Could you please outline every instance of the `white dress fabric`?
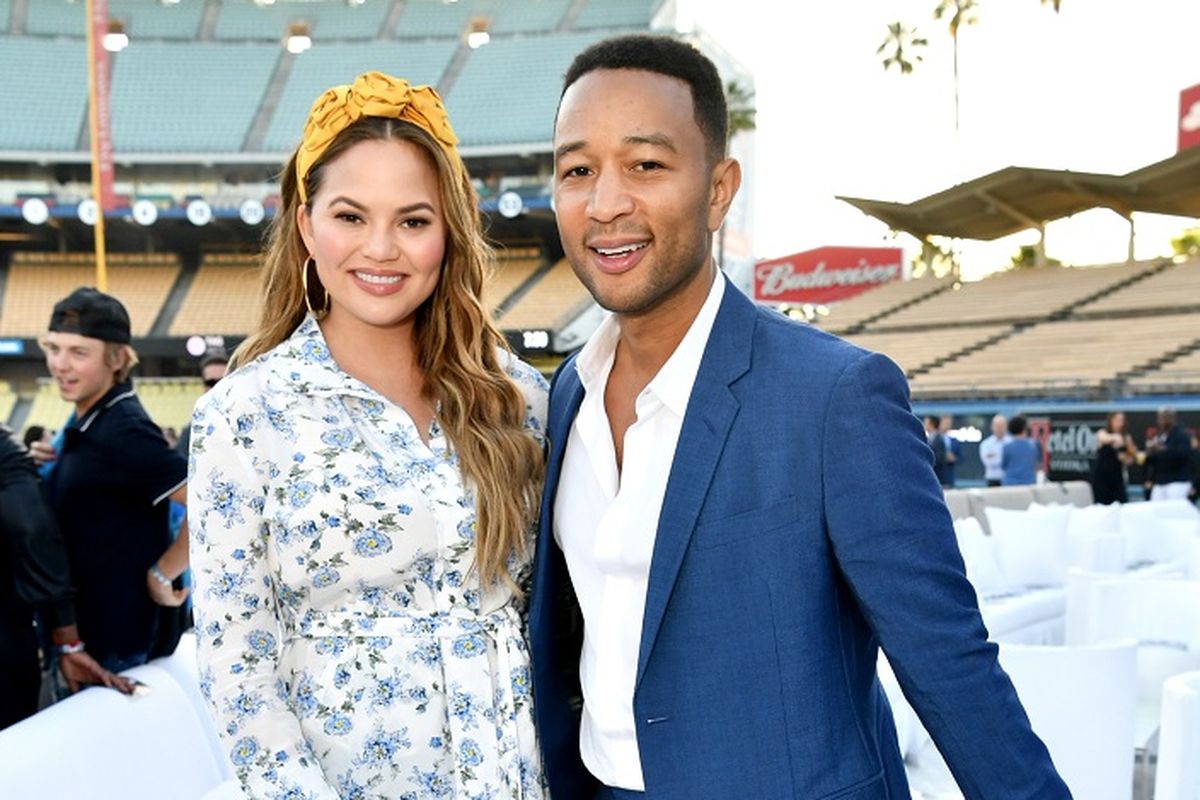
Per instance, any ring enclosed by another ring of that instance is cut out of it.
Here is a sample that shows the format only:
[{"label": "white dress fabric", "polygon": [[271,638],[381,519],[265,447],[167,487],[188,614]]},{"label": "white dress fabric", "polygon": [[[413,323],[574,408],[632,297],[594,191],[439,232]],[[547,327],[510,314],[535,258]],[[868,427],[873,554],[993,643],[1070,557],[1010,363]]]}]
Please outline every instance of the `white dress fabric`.
[{"label": "white dress fabric", "polygon": [[[434,421],[426,447],[407,413],[338,368],[311,316],[283,344],[232,374],[199,401],[193,420],[189,516],[201,686],[243,786],[253,798],[536,799],[546,796],[531,709],[531,684],[522,602],[500,582],[483,592],[473,563],[475,514],[472,493],[465,490],[447,439]],[[540,373],[504,355],[505,368],[526,396],[529,435],[543,443],[547,387]],[[519,583],[527,575],[534,542],[530,538],[525,554],[508,565]]]}]

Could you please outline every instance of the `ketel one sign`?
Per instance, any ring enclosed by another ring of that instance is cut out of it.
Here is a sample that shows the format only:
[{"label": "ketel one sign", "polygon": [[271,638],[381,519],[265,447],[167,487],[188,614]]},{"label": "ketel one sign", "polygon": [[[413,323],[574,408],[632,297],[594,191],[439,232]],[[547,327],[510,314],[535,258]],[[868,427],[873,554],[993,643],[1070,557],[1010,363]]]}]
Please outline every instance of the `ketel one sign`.
[{"label": "ketel one sign", "polygon": [[783,258],[761,262],[754,269],[754,297],[761,302],[775,303],[828,304],[854,296],[873,287],[902,278],[902,251],[898,248],[863,248],[830,246],[807,251]]}]

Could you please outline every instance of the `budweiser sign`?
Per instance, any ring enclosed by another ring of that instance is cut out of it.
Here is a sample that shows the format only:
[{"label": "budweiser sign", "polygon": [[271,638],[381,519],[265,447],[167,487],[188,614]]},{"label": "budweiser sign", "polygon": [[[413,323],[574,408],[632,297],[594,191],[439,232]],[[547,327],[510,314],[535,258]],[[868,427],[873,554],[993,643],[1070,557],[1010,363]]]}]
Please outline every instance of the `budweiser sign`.
[{"label": "budweiser sign", "polygon": [[875,286],[903,278],[903,252],[897,248],[861,248],[832,246],[815,249],[779,259],[761,262],[754,269],[754,297],[762,302],[825,304],[849,298]]},{"label": "budweiser sign", "polygon": [[1178,150],[1181,151],[1193,147],[1200,146],[1200,84],[1181,91],[1178,139]]}]

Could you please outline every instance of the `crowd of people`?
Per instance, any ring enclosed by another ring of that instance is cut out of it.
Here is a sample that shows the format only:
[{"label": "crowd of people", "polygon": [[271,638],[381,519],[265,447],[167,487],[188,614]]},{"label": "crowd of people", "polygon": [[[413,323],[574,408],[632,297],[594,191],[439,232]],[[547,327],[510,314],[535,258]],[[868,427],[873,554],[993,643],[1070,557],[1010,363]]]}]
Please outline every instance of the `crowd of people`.
[{"label": "crowd of people", "polygon": [[[133,689],[118,672],[173,648],[186,600],[193,601],[202,693],[242,786],[249,797],[555,797],[587,800],[908,796],[904,767],[874,669],[880,645],[958,779],[980,798],[1070,797],[998,662],[964,571],[942,492],[962,457],[943,420],[912,415],[903,375],[891,361],[756,306],[720,273],[711,244],[741,184],[740,165],[728,156],[725,94],[715,65],[688,44],[664,36],[624,36],[587,47],[567,71],[555,123],[555,206],[563,248],[578,277],[609,315],[584,348],[563,363],[551,384],[509,352],[479,299],[492,258],[453,129],[435,90],[372,71],[319,96],[284,172],[263,266],[263,317],[231,362],[205,362],[206,393],[175,448],[142,410],[128,376],[136,363],[126,311],[116,298],[84,288],[55,304],[43,345],[52,377],[75,410],[53,442],[34,434],[29,449],[47,471],[39,486],[33,457],[13,442],[0,454],[6,551],[1,638],[9,684],[9,723],[36,706],[36,643],[29,634],[29,609],[42,614],[66,681]],[[989,482],[1033,482],[1041,457],[1022,417],[995,420],[984,458]],[[1178,436],[1169,425],[1146,449],[1166,494],[1172,494]],[[1104,439],[1119,462],[1129,449],[1115,421]],[[170,539],[169,500],[187,507],[187,520]],[[177,583],[190,564],[193,591]]]}]

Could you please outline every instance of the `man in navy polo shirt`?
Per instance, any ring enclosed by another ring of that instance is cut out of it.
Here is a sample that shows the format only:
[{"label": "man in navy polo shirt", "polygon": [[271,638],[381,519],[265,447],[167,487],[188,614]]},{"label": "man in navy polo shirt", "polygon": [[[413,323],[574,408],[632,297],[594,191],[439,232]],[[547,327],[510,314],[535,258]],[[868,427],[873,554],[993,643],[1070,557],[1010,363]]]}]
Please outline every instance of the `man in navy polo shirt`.
[{"label": "man in navy polo shirt", "polygon": [[63,399],[73,404],[75,409],[64,431],[62,445],[46,483],[50,501],[67,545],[71,573],[77,588],[76,609],[79,633],[98,662],[114,672],[145,662],[151,651],[160,610],[157,605],[179,606],[187,592],[172,590],[171,581],[187,567],[187,535],[183,531],[172,546],[168,531],[168,499],[186,503],[186,459],[171,449],[134,394],[128,375],[138,361],[131,342],[129,315],[117,299],[90,288],[80,288],[55,305],[43,344],[49,370]]}]

